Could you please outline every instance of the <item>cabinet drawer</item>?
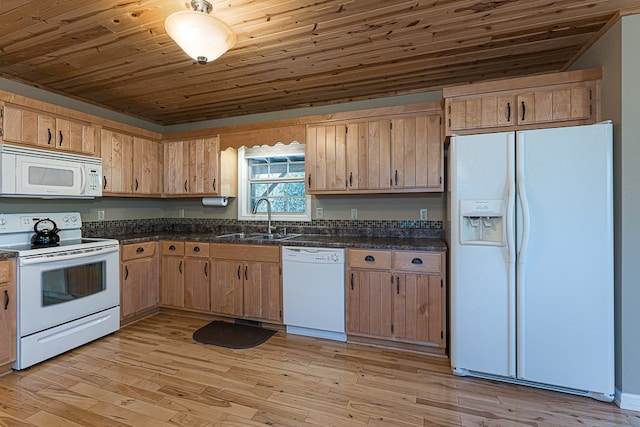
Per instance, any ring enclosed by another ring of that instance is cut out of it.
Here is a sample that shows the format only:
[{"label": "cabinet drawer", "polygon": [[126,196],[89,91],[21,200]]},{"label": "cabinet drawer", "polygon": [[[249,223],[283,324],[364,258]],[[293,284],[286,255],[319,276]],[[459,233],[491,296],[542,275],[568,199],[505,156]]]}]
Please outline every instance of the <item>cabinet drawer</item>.
[{"label": "cabinet drawer", "polygon": [[218,259],[223,259],[245,261],[276,262],[280,262],[280,246],[274,246],[249,245],[237,244],[220,244],[212,243],[210,248],[211,258]]},{"label": "cabinet drawer", "polygon": [[168,255],[183,256],[185,251],[184,250],[184,242],[174,241],[162,241],[162,255]]},{"label": "cabinet drawer", "polygon": [[198,257],[209,258],[209,244],[201,242],[185,242],[185,255],[192,257]]},{"label": "cabinet drawer", "polygon": [[391,251],[356,249],[350,249],[348,252],[348,263],[349,267],[356,268],[385,269],[391,269]]},{"label": "cabinet drawer", "polygon": [[0,283],[6,283],[12,281],[12,277],[13,277],[12,273],[13,269],[13,263],[10,261],[0,261]]},{"label": "cabinet drawer", "polygon": [[146,242],[144,243],[123,245],[121,249],[121,255],[122,261],[132,260],[141,258],[152,257],[155,255],[156,242]]},{"label": "cabinet drawer", "polygon": [[441,273],[441,253],[414,252],[412,251],[396,251],[393,255],[393,269],[396,270],[420,272],[437,273]]}]

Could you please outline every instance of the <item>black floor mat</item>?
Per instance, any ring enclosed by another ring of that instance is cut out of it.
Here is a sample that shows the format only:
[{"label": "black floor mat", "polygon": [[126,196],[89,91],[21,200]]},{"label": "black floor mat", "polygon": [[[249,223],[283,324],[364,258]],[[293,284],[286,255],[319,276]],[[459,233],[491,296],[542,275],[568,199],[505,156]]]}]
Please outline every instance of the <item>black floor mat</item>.
[{"label": "black floor mat", "polygon": [[215,345],[235,349],[242,349],[254,347],[263,343],[276,333],[276,331],[253,326],[232,323],[216,320],[202,327],[193,333],[193,340],[201,343]]}]

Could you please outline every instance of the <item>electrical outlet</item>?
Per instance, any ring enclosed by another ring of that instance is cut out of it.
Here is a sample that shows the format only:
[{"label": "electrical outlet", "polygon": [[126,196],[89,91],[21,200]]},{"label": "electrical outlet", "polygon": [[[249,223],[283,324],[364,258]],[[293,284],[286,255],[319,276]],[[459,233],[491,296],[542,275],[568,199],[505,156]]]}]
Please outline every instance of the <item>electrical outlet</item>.
[{"label": "electrical outlet", "polygon": [[427,209],[423,209],[425,208],[419,210],[420,221],[421,220],[427,220]]},{"label": "electrical outlet", "polygon": [[179,216],[180,218],[184,218],[185,216],[185,212],[184,208],[180,208],[179,211]]},{"label": "electrical outlet", "polygon": [[98,220],[101,221],[105,219],[105,211],[103,210],[98,210]]},{"label": "electrical outlet", "polygon": [[353,208],[352,210],[351,208],[351,219],[357,219],[358,217],[358,213],[357,209]]},{"label": "electrical outlet", "polygon": [[324,217],[324,212],[323,208],[319,207],[317,208],[316,209],[316,219],[323,219]]}]

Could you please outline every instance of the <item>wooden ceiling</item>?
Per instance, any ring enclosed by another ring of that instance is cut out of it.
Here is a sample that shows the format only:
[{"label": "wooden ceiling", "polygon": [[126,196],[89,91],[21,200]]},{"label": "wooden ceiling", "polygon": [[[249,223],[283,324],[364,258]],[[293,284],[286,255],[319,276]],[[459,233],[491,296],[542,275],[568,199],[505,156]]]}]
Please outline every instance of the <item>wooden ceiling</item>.
[{"label": "wooden ceiling", "polygon": [[44,1],[0,0],[0,76],[161,124],[168,125],[434,90],[456,84],[563,70],[622,13],[637,13],[640,6],[639,0],[394,0],[212,0],[214,14],[234,28],[239,42],[218,60],[203,66],[195,63],[166,34],[163,21],[171,13],[189,8],[187,0],[88,0]]}]

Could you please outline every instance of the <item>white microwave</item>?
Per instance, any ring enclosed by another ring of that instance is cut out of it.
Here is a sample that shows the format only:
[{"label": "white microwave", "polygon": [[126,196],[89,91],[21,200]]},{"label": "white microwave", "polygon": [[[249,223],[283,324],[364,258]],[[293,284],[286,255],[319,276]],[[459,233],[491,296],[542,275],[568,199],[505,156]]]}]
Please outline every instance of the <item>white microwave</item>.
[{"label": "white microwave", "polygon": [[102,174],[102,158],[2,144],[0,144],[0,196],[9,197],[69,198],[92,198],[102,196],[101,178]]}]

